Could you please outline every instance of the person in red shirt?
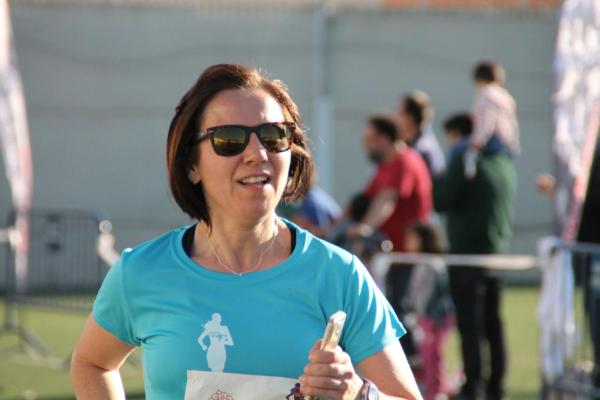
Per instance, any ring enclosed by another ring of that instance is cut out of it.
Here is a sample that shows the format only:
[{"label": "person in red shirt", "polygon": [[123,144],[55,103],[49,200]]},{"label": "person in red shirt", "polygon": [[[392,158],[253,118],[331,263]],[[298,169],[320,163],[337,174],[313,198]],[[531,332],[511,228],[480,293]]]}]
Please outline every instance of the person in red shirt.
[{"label": "person in red shirt", "polygon": [[[393,244],[393,251],[400,252],[405,250],[405,237],[409,227],[416,222],[426,222],[432,210],[432,184],[428,168],[422,157],[401,140],[395,120],[384,115],[373,115],[368,118],[363,135],[363,145],[369,159],[377,165],[374,175],[364,190],[371,200],[370,205],[363,219],[351,229],[350,234],[368,236],[379,230],[389,237]],[[386,294],[396,313],[401,319],[405,314],[404,297],[408,289],[411,271],[409,266],[392,264],[386,278]],[[419,364],[415,344],[409,328],[401,341],[412,367],[417,368]]]},{"label": "person in red shirt", "polygon": [[405,251],[405,235],[408,227],[414,222],[427,220],[432,209],[432,185],[427,166],[418,153],[401,141],[397,127],[393,119],[383,115],[374,115],[368,118],[363,135],[363,142],[364,148],[370,160],[376,164],[377,168],[373,177],[364,190],[371,200],[369,208],[361,222],[355,227],[354,231],[365,236],[376,230],[380,230],[389,237],[393,244],[393,251]]}]

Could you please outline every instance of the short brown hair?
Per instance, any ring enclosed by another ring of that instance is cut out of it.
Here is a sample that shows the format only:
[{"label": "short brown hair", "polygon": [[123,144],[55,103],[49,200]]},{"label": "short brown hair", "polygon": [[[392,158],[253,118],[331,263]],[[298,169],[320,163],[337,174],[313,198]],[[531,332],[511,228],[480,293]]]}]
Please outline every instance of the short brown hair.
[{"label": "short brown hair", "polygon": [[474,81],[480,81],[488,83],[493,83],[504,84],[505,78],[505,71],[503,67],[498,63],[491,61],[484,60],[479,62],[473,69],[472,76]]},{"label": "short brown hair", "polygon": [[423,124],[428,123],[433,119],[433,109],[429,95],[421,90],[416,90],[405,95],[403,99],[403,107],[405,112],[413,119],[417,126],[421,127]]},{"label": "short brown hair", "polygon": [[256,70],[242,65],[230,64],[219,64],[207,68],[182,98],[175,109],[175,114],[170,124],[167,141],[167,165],[170,190],[180,208],[191,217],[211,225],[209,212],[201,183],[193,184],[188,177],[189,170],[198,162],[198,153],[190,150],[194,147],[191,143],[193,137],[200,127],[206,106],[221,91],[234,89],[262,89],[273,97],[282,106],[285,118],[297,124],[291,149],[292,155],[288,183],[282,198],[291,201],[298,199],[308,190],[312,181],[314,166],[302,128],[301,119],[297,106],[291,98],[286,87],[281,81],[269,79]]},{"label": "short brown hair", "polygon": [[418,236],[421,242],[421,247],[420,252],[424,253],[439,254],[444,253],[446,248],[443,233],[439,226],[432,223],[417,222],[409,227],[409,231],[411,231]]},{"label": "short brown hair", "polygon": [[368,117],[367,123],[372,126],[376,133],[384,136],[388,138],[391,142],[397,142],[400,138],[398,127],[394,119],[388,115],[384,114],[373,114]]},{"label": "short brown hair", "polygon": [[471,135],[473,128],[473,124],[471,114],[464,112],[449,116],[444,122],[444,130],[448,133],[453,132],[457,132],[463,137]]}]

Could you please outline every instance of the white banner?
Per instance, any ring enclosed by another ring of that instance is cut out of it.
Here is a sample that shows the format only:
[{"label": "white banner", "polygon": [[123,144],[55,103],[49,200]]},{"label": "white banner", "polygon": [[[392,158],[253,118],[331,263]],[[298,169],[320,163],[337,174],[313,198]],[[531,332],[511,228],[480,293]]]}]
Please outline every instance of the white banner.
[{"label": "white banner", "polygon": [[557,88],[554,98],[554,115],[555,129],[553,143],[554,165],[556,180],[555,213],[556,233],[560,233],[565,240],[571,241],[576,238],[582,206],[585,196],[591,163],[598,134],[598,118],[600,111],[600,3],[596,0],[565,0],[561,10],[555,56],[555,68],[557,83]]},{"label": "white banner", "polygon": [[31,205],[32,191],[32,160],[26,114],[26,110],[21,81],[17,66],[15,50],[13,46],[11,26],[7,0],[0,0],[0,146],[2,151],[6,173],[11,190],[13,205],[16,212],[13,234],[11,240],[15,253],[16,290],[21,292],[26,281],[27,271],[27,257],[29,244],[28,213]]}]

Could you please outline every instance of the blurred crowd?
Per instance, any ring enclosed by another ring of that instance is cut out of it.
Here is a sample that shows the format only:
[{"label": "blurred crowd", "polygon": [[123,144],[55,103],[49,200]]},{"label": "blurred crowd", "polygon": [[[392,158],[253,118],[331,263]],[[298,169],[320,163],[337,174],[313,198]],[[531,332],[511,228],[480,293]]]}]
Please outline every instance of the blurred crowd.
[{"label": "blurred crowd", "polygon": [[[359,256],[368,268],[373,254],[383,251],[416,253],[493,254],[507,250],[512,232],[511,215],[516,183],[514,160],[520,153],[519,134],[515,101],[504,86],[505,74],[503,67],[495,62],[481,61],[472,70],[474,98],[469,111],[459,111],[445,118],[443,128],[448,146],[444,153],[434,133],[432,101],[424,91],[416,90],[402,95],[392,114],[375,114],[366,117],[362,137],[364,152],[374,166],[372,176],[343,209],[316,183],[300,202],[280,205],[279,214],[317,235],[345,248]],[[409,332],[400,340],[427,399],[501,399],[504,395],[503,383],[506,369],[506,353],[500,310],[502,286],[499,278],[485,268],[468,266],[453,266],[450,270],[438,259],[425,265],[391,264],[385,280],[385,294]],[[455,325],[460,333],[464,375],[459,388],[444,379],[443,346],[449,332]]]}]

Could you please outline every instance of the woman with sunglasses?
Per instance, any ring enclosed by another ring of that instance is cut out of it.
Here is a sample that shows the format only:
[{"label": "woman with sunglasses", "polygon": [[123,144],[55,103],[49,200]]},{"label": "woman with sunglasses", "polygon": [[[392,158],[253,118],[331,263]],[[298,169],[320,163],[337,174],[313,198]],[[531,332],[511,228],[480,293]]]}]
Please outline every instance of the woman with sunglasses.
[{"label": "woman with sunglasses", "polygon": [[[125,398],[119,368],[134,349],[142,346],[146,396],[150,399],[278,399],[317,396],[329,399],[421,399],[398,339],[405,330],[359,260],[350,254],[277,217],[274,210],[280,200],[295,200],[308,189],[314,167],[302,130],[298,109],[281,82],[263,77],[257,71],[240,65],[217,65],[206,69],[178,105],[168,133],[167,162],[170,188],[176,202],[196,223],[167,233],[133,249],[127,249],[107,275],[73,355],[72,375],[75,392],[79,399]],[[329,316],[339,310],[348,313],[339,348],[333,351],[317,350]]]}]

